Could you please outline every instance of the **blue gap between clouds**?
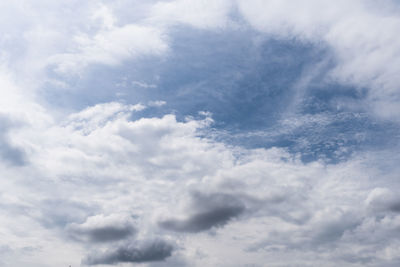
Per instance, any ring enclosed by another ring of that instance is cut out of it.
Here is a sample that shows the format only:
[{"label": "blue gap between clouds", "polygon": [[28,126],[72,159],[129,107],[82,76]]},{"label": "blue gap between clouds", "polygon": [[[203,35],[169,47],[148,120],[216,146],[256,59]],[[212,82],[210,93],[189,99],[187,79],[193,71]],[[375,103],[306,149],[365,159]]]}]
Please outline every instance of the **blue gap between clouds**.
[{"label": "blue gap between clouds", "polygon": [[[55,90],[49,86],[43,89],[43,95],[47,102],[58,107],[78,110],[88,106],[111,101],[120,101],[133,104],[159,100],[168,102],[165,106],[149,108],[134,114],[133,118],[161,116],[168,113],[174,113],[180,121],[189,115],[199,119],[198,111],[210,111],[215,122],[213,128],[216,133],[221,133],[218,138],[222,141],[251,148],[281,146],[294,153],[301,153],[303,161],[311,161],[322,158],[334,162],[344,159],[354,151],[369,146],[381,145],[393,135],[394,126],[374,121],[364,113],[338,109],[336,104],[345,99],[357,101],[366,96],[355,88],[347,87],[325,81],[324,74],[329,70],[329,66],[313,79],[295,110],[294,117],[323,115],[331,119],[322,126],[315,122],[286,133],[279,134],[280,121],[286,117],[289,109],[293,109],[296,83],[300,80],[305,70],[316,67],[324,58],[329,57],[329,50],[290,40],[267,39],[252,31],[243,30],[229,31],[207,31],[178,26],[171,33],[170,53],[162,58],[144,57],[113,67],[98,65],[89,67],[80,78],[72,77],[68,80],[63,77],[54,77],[63,80],[72,88],[68,90]],[[261,132],[266,134],[251,134],[255,132]]]}]

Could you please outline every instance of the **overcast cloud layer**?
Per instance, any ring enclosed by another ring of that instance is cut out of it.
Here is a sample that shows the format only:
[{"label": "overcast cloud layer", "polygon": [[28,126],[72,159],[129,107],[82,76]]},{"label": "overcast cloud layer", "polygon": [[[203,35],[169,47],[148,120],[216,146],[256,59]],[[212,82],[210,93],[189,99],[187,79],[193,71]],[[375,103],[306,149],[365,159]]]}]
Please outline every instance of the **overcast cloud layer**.
[{"label": "overcast cloud layer", "polygon": [[230,266],[400,266],[400,261],[400,75],[400,4],[396,1],[261,0],[81,1],[20,0],[0,2],[0,174],[0,266],[20,267],[89,266]]}]

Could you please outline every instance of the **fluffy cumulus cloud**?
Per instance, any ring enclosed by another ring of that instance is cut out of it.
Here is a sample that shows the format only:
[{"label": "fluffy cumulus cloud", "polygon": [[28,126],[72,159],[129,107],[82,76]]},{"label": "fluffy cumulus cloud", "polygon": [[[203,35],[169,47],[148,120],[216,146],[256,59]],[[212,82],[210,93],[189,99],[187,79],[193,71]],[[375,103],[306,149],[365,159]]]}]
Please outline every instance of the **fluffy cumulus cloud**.
[{"label": "fluffy cumulus cloud", "polygon": [[4,33],[0,38],[0,171],[0,266],[11,266],[261,266],[398,266],[400,262],[399,129],[398,38],[395,31],[400,23],[398,3],[384,0],[381,4],[370,1],[265,1],[251,0],[185,1],[64,1],[58,2],[42,0],[34,5],[25,1],[1,4],[0,27]]}]

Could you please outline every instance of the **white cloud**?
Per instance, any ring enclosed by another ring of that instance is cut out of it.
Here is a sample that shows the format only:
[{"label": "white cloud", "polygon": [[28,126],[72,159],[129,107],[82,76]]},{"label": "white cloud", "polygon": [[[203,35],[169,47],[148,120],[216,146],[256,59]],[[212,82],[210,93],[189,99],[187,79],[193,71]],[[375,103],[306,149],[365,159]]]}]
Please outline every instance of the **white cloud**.
[{"label": "white cloud", "polygon": [[[17,3],[4,3],[1,12],[3,33],[0,43],[2,50],[1,59],[7,62],[8,67],[22,75],[27,87],[38,88],[47,78],[46,71],[53,68],[60,73],[79,73],[90,64],[96,64],[117,65],[124,61],[142,56],[154,55],[158,56],[164,54],[168,48],[166,37],[161,29],[148,25],[142,24],[138,21],[120,21],[114,13],[120,3],[96,3],[91,1],[83,3],[76,1],[64,1],[57,3],[45,0],[41,0],[32,5],[24,0]],[[143,3],[136,3],[137,8],[148,5]]]},{"label": "white cloud", "polygon": [[[382,161],[381,156],[357,156],[346,162],[335,165],[326,165],[321,162],[303,164],[296,155],[292,155],[281,149],[247,149],[229,146],[198,136],[199,131],[207,131],[208,120],[180,122],[171,114],[160,118],[144,118],[130,121],[130,114],[142,106],[104,103],[86,109],[53,124],[50,128],[34,129],[21,129],[18,138],[24,139],[34,149],[29,155],[30,164],[23,171],[2,167],[23,183],[2,183],[3,190],[14,192],[13,196],[2,193],[2,198],[6,204],[6,214],[15,213],[19,218],[9,230],[30,225],[26,231],[33,231],[29,240],[40,243],[41,250],[33,253],[37,259],[25,254],[19,257],[37,263],[45,261],[49,264],[70,264],[65,260],[43,257],[48,253],[56,253],[68,247],[74,248],[72,258],[76,263],[85,255],[86,245],[92,249],[107,248],[109,243],[136,237],[140,240],[167,238],[185,248],[176,252],[193,265],[222,266],[241,266],[250,262],[261,263],[267,260],[274,266],[284,258],[296,256],[296,260],[304,265],[317,263],[322,267],[332,260],[348,264],[351,257],[364,257],[370,259],[369,263],[382,263],[396,259],[394,252],[390,256],[380,257],[392,248],[394,240],[389,237],[396,227],[397,213],[392,198],[386,201],[379,188],[391,182],[393,172],[388,174],[370,162]],[[236,199],[241,206],[240,213],[232,217],[212,219],[213,210],[207,211],[209,205],[192,202],[193,192],[200,192],[200,196],[210,197],[210,209],[224,208],[224,199]],[[188,218],[183,229],[193,229],[188,225],[196,218],[210,220],[211,226],[197,226],[195,233],[181,234],[159,228],[159,221],[177,217]],[[375,223],[380,231],[368,242],[357,241],[369,236],[377,212],[386,219]],[[14,237],[10,247],[16,249],[26,243],[22,238]],[[56,233],[58,238],[40,241],[44,237]],[[107,238],[110,232],[120,236],[120,240]],[[64,239],[66,232],[80,243]],[[389,238],[389,242],[376,244],[380,238]],[[331,245],[337,248],[335,253],[330,253]],[[3,227],[9,220],[2,220]],[[7,263],[16,262],[8,258]]]},{"label": "white cloud", "polygon": [[149,106],[154,107],[160,107],[165,105],[166,103],[166,101],[158,100],[154,101],[149,101],[148,104]]},{"label": "white cloud", "polygon": [[3,115],[9,116],[11,119],[21,123],[28,123],[32,125],[45,123],[53,119],[45,113],[45,109],[40,105],[36,101],[34,92],[30,91],[23,87],[18,82],[18,76],[15,75],[4,66],[0,66],[0,92],[1,96],[0,103],[0,113]]},{"label": "white cloud", "polygon": [[162,32],[156,28],[147,26],[131,25],[127,25],[120,27],[114,27],[107,25],[105,30],[102,30],[93,36],[89,36],[85,34],[74,36],[76,47],[76,52],[72,53],[59,54],[52,57],[49,62],[57,65],[56,70],[62,73],[74,72],[83,68],[90,64],[97,64],[116,65],[125,60],[131,59],[139,56],[154,55],[161,55],[165,53],[168,47],[164,39]]}]

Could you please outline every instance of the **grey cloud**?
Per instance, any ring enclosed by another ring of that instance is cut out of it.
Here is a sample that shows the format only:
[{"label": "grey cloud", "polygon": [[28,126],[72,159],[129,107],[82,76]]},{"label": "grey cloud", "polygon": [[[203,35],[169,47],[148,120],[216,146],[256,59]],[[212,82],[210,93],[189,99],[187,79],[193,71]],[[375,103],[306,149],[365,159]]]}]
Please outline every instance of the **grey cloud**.
[{"label": "grey cloud", "polygon": [[129,225],[112,225],[99,227],[85,228],[74,225],[67,228],[70,236],[74,239],[80,241],[86,241],[96,243],[116,241],[125,239],[134,235],[137,231],[133,226]]},{"label": "grey cloud", "polygon": [[188,260],[185,256],[178,254],[180,253],[175,253],[174,256],[169,258],[164,261],[160,261],[148,263],[147,267],[185,267],[192,266],[188,261]]},{"label": "grey cloud", "polygon": [[346,231],[351,231],[355,229],[361,222],[359,218],[352,214],[344,214],[340,219],[334,220],[322,223],[319,225],[315,225],[316,230],[313,230],[312,241],[315,244],[328,244],[332,243],[337,240],[339,240],[343,236]]},{"label": "grey cloud", "polygon": [[12,127],[18,126],[18,123],[13,122],[8,118],[3,115],[0,115],[0,157],[10,164],[16,166],[21,166],[27,163],[26,155],[22,149],[12,145],[9,139],[9,132]]},{"label": "grey cloud", "polygon": [[237,198],[231,195],[219,193],[204,195],[200,193],[195,193],[192,195],[193,201],[192,208],[196,211],[187,218],[183,220],[175,219],[166,220],[159,223],[162,228],[173,231],[182,232],[190,232],[195,233],[211,229],[213,227],[221,227],[228,223],[232,219],[242,214],[246,210],[244,203]]},{"label": "grey cloud", "polygon": [[340,258],[345,261],[351,263],[359,263],[364,264],[364,265],[374,261],[374,258],[370,256],[365,256],[352,254],[348,253],[349,254],[345,254],[339,257]]},{"label": "grey cloud", "polygon": [[0,245],[0,255],[3,254],[9,253],[13,250],[7,245]]},{"label": "grey cloud", "polygon": [[213,227],[219,227],[227,224],[229,220],[239,215],[244,211],[244,207],[239,206],[237,207],[221,207],[212,209],[206,212],[195,214],[185,220],[167,220],[160,223],[161,226],[166,229],[169,230],[181,232],[198,232],[207,230]]},{"label": "grey cloud", "polygon": [[48,199],[43,201],[39,204],[41,207],[41,213],[38,219],[44,227],[48,228],[59,227],[64,227],[70,223],[78,222],[79,223],[83,222],[88,216],[94,213],[97,207],[87,205],[83,203],[68,200],[64,199]]},{"label": "grey cloud", "polygon": [[[344,243],[352,244],[356,240],[360,239],[354,235],[354,231],[359,227],[362,222],[363,217],[358,216],[356,213],[347,212],[339,216],[327,214],[322,218],[313,223],[301,225],[295,230],[290,230],[286,231],[278,230],[270,231],[267,236],[263,241],[257,242],[247,247],[246,251],[250,252],[269,251],[269,252],[286,250],[307,251],[314,251],[318,250],[322,251],[326,251],[339,244]],[[356,255],[360,257],[362,255]]]},{"label": "grey cloud", "polygon": [[400,212],[400,200],[395,201],[397,202],[393,202],[389,204],[389,210],[393,212]]},{"label": "grey cloud", "polygon": [[368,208],[375,214],[376,213],[388,212],[388,211],[397,213],[400,212],[400,197],[391,190],[390,190],[386,188],[377,188],[373,190],[372,190],[370,194],[367,199]]},{"label": "grey cloud", "polygon": [[161,240],[153,240],[151,241],[146,241],[142,243],[131,243],[125,244],[114,249],[111,249],[103,253],[99,252],[94,252],[87,256],[83,262],[88,265],[109,264],[111,265],[121,263],[138,263],[158,261],[162,261],[167,258],[171,256],[174,249],[173,245],[165,241]]},{"label": "grey cloud", "polygon": [[9,144],[6,140],[1,137],[0,144],[0,154],[2,158],[12,165],[17,166],[21,166],[26,164],[26,156],[24,152],[19,148],[13,146]]}]

